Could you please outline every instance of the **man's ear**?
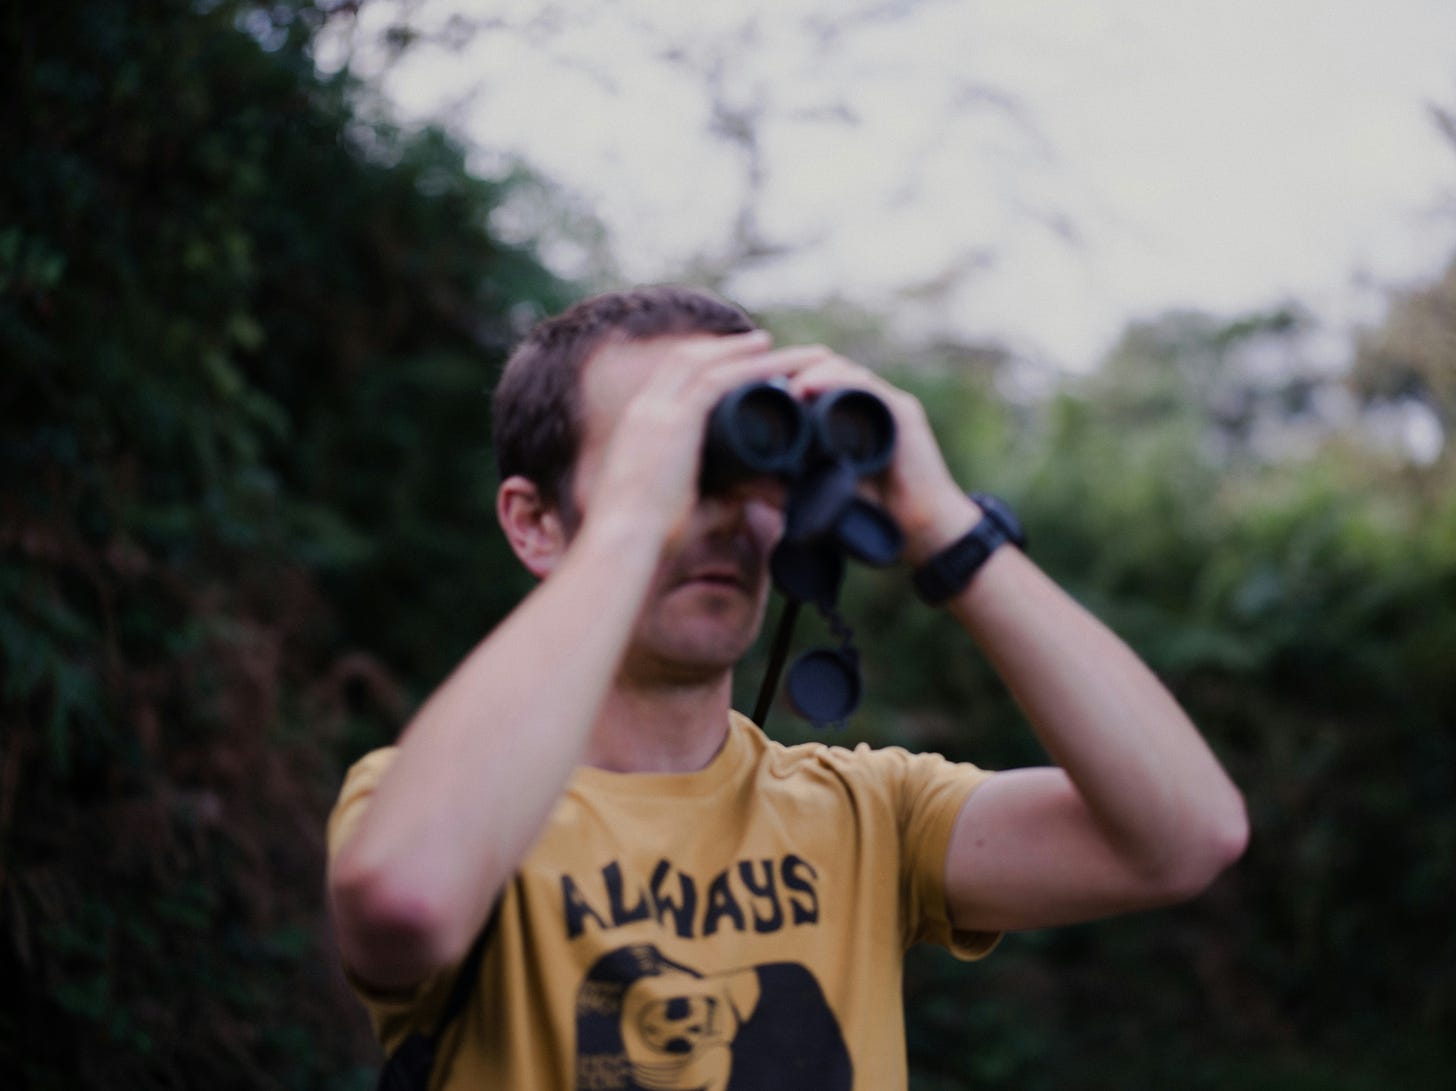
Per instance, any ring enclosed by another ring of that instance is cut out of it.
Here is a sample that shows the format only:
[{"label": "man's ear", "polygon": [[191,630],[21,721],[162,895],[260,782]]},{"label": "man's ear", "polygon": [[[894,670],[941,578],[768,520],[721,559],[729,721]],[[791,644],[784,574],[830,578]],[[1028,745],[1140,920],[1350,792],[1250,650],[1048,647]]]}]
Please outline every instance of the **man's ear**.
[{"label": "man's ear", "polygon": [[568,544],[568,536],[558,509],[545,503],[536,484],[523,476],[513,475],[502,482],[497,492],[497,517],[514,552],[525,567],[538,578],[545,578],[559,562]]}]

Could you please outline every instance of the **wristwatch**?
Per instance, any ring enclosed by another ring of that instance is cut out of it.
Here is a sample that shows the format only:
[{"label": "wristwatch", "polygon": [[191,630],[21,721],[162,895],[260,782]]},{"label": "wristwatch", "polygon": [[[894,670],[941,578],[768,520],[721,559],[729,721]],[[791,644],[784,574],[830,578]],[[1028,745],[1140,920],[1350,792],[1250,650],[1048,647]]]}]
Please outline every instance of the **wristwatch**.
[{"label": "wristwatch", "polygon": [[941,605],[966,586],[975,574],[999,547],[1010,544],[1024,551],[1026,547],[1026,536],[1020,522],[1007,504],[998,498],[984,493],[970,493],[970,498],[983,510],[983,518],[962,537],[944,548],[915,570],[912,576],[912,582],[920,598],[932,606]]}]

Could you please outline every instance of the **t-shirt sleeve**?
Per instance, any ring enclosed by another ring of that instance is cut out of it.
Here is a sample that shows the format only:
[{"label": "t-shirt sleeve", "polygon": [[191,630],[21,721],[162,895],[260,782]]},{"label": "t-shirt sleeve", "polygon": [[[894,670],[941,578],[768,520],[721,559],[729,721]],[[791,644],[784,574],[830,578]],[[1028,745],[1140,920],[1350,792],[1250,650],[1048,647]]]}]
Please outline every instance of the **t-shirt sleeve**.
[{"label": "t-shirt sleeve", "polygon": [[[362,980],[345,964],[344,972],[353,990],[365,1006],[377,1037],[387,1053],[392,1052],[411,1031],[432,1029],[444,1002],[446,987],[452,976],[452,970],[434,974],[411,989],[382,991]],[[376,787],[394,760],[396,748],[388,747],[370,752],[350,768],[328,821],[326,846],[331,860],[352,833],[367,810]]]},{"label": "t-shirt sleeve", "polygon": [[960,810],[973,791],[995,774],[973,765],[951,761],[936,753],[913,754],[896,746],[874,751],[884,775],[892,778],[901,851],[900,890],[905,945],[926,942],[946,947],[957,959],[974,960],[989,954],[999,940],[1001,933],[957,930],[950,919],[945,890],[945,866],[950,839]]},{"label": "t-shirt sleeve", "polygon": [[366,810],[378,784],[393,761],[397,751],[394,747],[384,747],[370,752],[360,759],[348,770],[338,798],[328,819],[327,832],[327,849],[331,860],[356,827]]}]

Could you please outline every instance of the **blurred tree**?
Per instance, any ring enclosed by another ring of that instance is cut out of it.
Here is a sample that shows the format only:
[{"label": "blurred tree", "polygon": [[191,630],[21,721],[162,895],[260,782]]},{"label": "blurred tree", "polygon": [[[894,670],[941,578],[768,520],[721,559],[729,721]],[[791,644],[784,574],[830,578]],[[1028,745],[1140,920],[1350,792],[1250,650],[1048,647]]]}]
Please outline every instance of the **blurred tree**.
[{"label": "blurred tree", "polygon": [[[1010,493],[1022,511],[1038,561],[1126,637],[1175,689],[1247,791],[1255,827],[1250,855],[1202,900],[1173,911],[1009,940],[993,960],[969,970],[937,957],[916,958],[906,982],[918,1086],[1048,1088],[1215,1087],[1261,1079],[1260,1086],[1386,1087],[1395,1082],[1437,1083],[1453,1062],[1453,942],[1446,922],[1455,879],[1456,688],[1448,667],[1456,639],[1456,498],[1373,447],[1360,419],[1323,421],[1312,446],[1297,315],[1282,309],[1230,321],[1179,313],[1130,329],[1094,376],[1067,385],[1029,427],[1010,426],[995,402],[921,385],[928,405],[951,436],[997,437],[957,468],[963,481]],[[956,636],[942,620],[917,617],[897,587],[873,627],[896,699],[866,708],[870,731],[904,742],[933,724],[937,746],[992,766],[1041,759],[990,672],[955,661]],[[947,708],[971,709],[970,722],[947,722]],[[1278,428],[1300,431],[1301,443],[1276,442]]]},{"label": "blurred tree", "polygon": [[[418,78],[434,64],[453,67],[467,47],[472,57],[509,57],[511,74],[554,89],[531,114],[547,127],[570,127],[572,156],[550,155],[563,171],[584,163],[593,177],[577,176],[610,212],[620,235],[613,258],[594,253],[571,255],[585,276],[617,279],[612,266],[646,279],[675,279],[763,300],[763,285],[802,281],[800,263],[844,263],[832,218],[877,226],[887,240],[912,227],[917,197],[953,186],[964,198],[954,223],[943,223],[942,245],[897,246],[900,260],[920,256],[897,311],[916,310],[921,328],[942,319],[969,283],[1025,238],[1076,246],[1087,205],[1085,186],[1044,169],[1055,156],[1045,132],[1011,87],[987,76],[981,53],[992,52],[998,30],[971,6],[895,0],[860,3],[739,3],[692,11],[664,4],[476,3],[471,0],[370,0],[328,40],[421,108],[425,101],[469,124],[513,108],[513,81],[487,64],[442,81]],[[928,33],[959,43],[944,59],[902,45]],[[636,237],[635,224],[668,216],[678,228],[669,240]],[[652,142],[642,141],[631,111],[656,108],[653,99],[672,101],[657,112]],[[833,184],[796,193],[806,155]],[[836,287],[869,296],[862,269]],[[635,251],[645,241],[650,269]],[[877,259],[848,259],[873,268]],[[582,128],[583,114],[601,122]]]},{"label": "blurred tree", "polygon": [[504,190],[467,174],[461,152],[439,133],[398,133],[347,74],[320,77],[309,52],[331,4],[92,0],[12,9],[0,22],[6,163],[0,170],[0,672],[0,976],[0,1087],[347,1087],[366,1082],[360,1014],[343,996],[321,907],[321,826],[345,757],[391,736],[406,709],[516,596],[492,526],[485,395],[495,363],[522,320],[561,302],[564,290],[527,250],[498,242],[488,221]]},{"label": "blurred tree", "polygon": [[1389,407],[1434,417],[1438,432],[1438,457],[1449,464],[1453,456],[1452,434],[1456,431],[1456,261],[1434,282],[1394,296],[1387,320],[1361,337],[1351,378],[1354,390],[1367,407]]},{"label": "blurred tree", "polygon": [[[1424,461],[1445,463],[1431,477],[1435,487],[1449,483],[1450,466],[1456,465],[1456,446],[1450,441],[1456,429],[1456,259],[1433,282],[1393,293],[1390,310],[1383,322],[1360,337],[1351,376],[1352,388],[1367,408],[1394,408],[1407,435],[1424,418],[1434,418],[1436,435],[1426,445],[1435,447],[1435,453],[1417,448]],[[1433,105],[1432,118],[1452,150],[1456,154],[1456,111]]]}]

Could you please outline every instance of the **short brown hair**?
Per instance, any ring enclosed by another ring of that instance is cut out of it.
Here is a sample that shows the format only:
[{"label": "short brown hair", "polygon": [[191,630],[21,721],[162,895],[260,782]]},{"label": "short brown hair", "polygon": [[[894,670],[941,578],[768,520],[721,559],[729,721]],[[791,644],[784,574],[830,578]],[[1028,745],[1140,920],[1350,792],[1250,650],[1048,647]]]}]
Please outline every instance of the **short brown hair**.
[{"label": "short brown hair", "polygon": [[582,428],[579,381],[582,366],[608,340],[640,341],[666,336],[701,334],[723,335],[750,332],[758,327],[743,309],[701,290],[674,286],[655,286],[606,293],[582,300],[558,316],[542,321],[529,332],[507,362],[492,399],[492,430],[495,458],[501,481],[517,473],[535,483],[547,505],[570,511],[571,475],[580,447]]}]

